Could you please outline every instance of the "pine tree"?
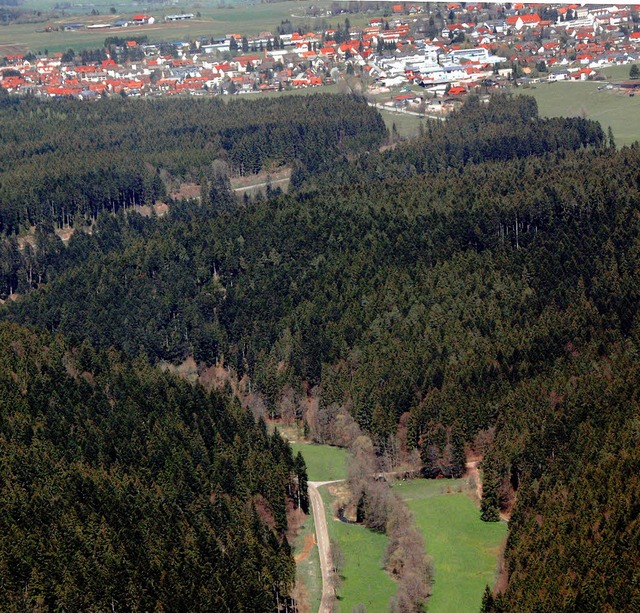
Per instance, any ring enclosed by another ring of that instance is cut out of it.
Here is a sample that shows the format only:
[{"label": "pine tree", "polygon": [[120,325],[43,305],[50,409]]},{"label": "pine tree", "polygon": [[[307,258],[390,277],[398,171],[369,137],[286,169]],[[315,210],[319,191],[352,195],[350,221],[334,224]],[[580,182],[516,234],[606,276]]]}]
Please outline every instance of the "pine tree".
[{"label": "pine tree", "polygon": [[481,613],[489,613],[493,610],[494,598],[491,590],[488,584],[485,588],[483,595],[481,607]]},{"label": "pine tree", "polygon": [[297,480],[297,506],[307,515],[309,511],[308,482],[308,479],[305,461],[300,451],[298,452],[295,458],[295,472]]}]

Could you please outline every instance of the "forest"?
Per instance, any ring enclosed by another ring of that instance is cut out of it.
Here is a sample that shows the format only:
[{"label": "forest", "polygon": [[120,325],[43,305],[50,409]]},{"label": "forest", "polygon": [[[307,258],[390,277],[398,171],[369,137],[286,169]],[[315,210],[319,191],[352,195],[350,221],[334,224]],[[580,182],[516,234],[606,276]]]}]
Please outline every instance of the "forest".
[{"label": "forest", "polygon": [[[115,355],[151,374],[153,365],[193,358],[204,367],[217,363],[250,380],[270,416],[303,420],[315,439],[342,444],[350,422],[370,435],[380,456],[418,450],[426,477],[460,476],[469,449],[483,454],[484,489],[481,514],[488,522],[512,514],[500,589],[485,593],[485,611],[632,610],[640,606],[640,482],[637,475],[640,407],[638,400],[640,146],[618,149],[599,125],[581,118],[540,120],[532,98],[496,96],[487,104],[473,97],[446,122],[429,123],[419,139],[379,152],[385,129],[360,100],[327,96],[323,102],[270,102],[264,112],[278,117],[277,104],[325,105],[325,118],[316,117],[315,133],[329,134],[327,149],[314,138],[309,152],[297,155],[289,193],[271,192],[267,198],[237,201],[210,168],[219,155],[240,173],[232,147],[217,145],[203,164],[206,147],[171,161],[171,135],[161,155],[151,144],[140,143],[144,167],[171,208],[166,218],[144,217],[124,206],[98,211],[90,232],[76,231],[65,247],[51,232],[62,220],[41,204],[23,208],[21,190],[12,188],[7,204],[0,287],[6,296],[18,290],[20,299],[5,303],[2,319],[62,336],[72,354]],[[173,201],[163,192],[161,168],[177,174],[188,169],[205,188],[200,199]],[[37,225],[34,250],[19,250],[15,233],[27,225]],[[31,112],[55,123],[59,106],[29,102]],[[116,124],[120,110],[138,118],[137,101],[111,101]],[[0,191],[17,179],[21,164],[6,162]],[[353,133],[339,126],[335,116],[353,104]],[[28,148],[16,128],[3,145],[16,152]],[[11,100],[3,102],[4,113],[28,112]],[[92,155],[118,156],[100,148],[86,151],[87,167]],[[274,532],[278,546],[285,548],[281,520]],[[305,409],[309,394],[319,398],[317,411]],[[107,114],[97,139],[111,133]],[[67,117],[82,107],[65,102]]]},{"label": "forest", "polygon": [[72,610],[81,611],[130,610],[231,610],[240,611],[277,610],[287,599],[295,577],[295,566],[287,538],[287,507],[306,497],[305,467],[277,432],[268,436],[265,426],[221,394],[212,394],[150,366],[143,360],[127,362],[116,351],[97,353],[86,347],[74,349],[62,338],[4,323],[0,327],[0,420],[1,462],[0,564],[3,610]]},{"label": "forest", "polygon": [[213,161],[226,164],[234,173],[244,175],[275,168],[296,159],[312,169],[327,163],[337,156],[377,146],[386,132],[382,118],[361,99],[347,96],[332,100],[324,96],[291,96],[283,100],[238,100],[228,103],[219,98],[126,100],[121,98],[105,98],[92,105],[80,105],[71,100],[44,101],[36,98],[14,97],[0,91],[0,121],[3,127],[0,138],[0,233],[9,236],[19,233],[22,228],[47,223],[60,227],[95,221],[101,211],[116,212],[132,205],[153,203],[166,197],[167,177],[197,181],[211,174]]}]

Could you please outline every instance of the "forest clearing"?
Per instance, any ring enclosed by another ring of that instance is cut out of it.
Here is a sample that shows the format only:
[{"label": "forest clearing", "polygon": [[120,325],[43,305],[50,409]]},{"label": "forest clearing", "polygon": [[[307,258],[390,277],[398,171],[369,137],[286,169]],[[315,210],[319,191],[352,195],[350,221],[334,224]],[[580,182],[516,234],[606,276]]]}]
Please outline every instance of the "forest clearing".
[{"label": "forest clearing", "polygon": [[507,522],[490,523],[482,522],[479,517],[477,507],[472,498],[474,484],[465,479],[449,480],[425,480],[420,479],[409,482],[398,482],[393,488],[409,505],[424,536],[428,552],[432,560],[434,568],[433,592],[428,605],[428,613],[457,613],[461,611],[479,611],[485,585],[494,586],[496,579],[496,572],[507,532]]},{"label": "forest clearing", "polygon": [[[485,585],[495,584],[497,567],[507,530],[506,522],[484,523],[478,517],[476,471],[470,471],[474,478],[397,481],[392,488],[409,506],[425,538],[428,553],[433,563],[435,577],[432,595],[427,608],[430,613],[440,613],[478,610]],[[324,504],[332,549],[337,553],[340,582],[337,589],[339,610],[349,612],[360,603],[370,611],[385,610],[395,590],[394,583],[384,569],[383,558],[387,537],[359,525],[338,521],[337,509],[343,507],[349,496],[346,486],[338,482],[320,487]],[[290,443],[295,454],[300,451],[305,459],[309,478],[313,480],[332,481],[346,478],[347,450],[327,445]],[[308,541],[298,536],[298,548]]]}]

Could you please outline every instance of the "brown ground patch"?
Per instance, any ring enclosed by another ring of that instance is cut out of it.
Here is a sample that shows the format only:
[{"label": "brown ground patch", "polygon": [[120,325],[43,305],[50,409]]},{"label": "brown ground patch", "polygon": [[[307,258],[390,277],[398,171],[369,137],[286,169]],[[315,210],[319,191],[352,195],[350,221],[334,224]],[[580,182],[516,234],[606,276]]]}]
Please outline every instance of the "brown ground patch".
[{"label": "brown ground patch", "polygon": [[352,520],[355,520],[356,514],[356,506],[352,496],[352,494],[346,482],[339,482],[325,486],[333,498],[333,502],[331,512],[331,518],[335,521],[339,521],[338,514],[339,509],[342,508],[345,517]]},{"label": "brown ground patch", "polygon": [[35,228],[31,228],[28,234],[20,236],[17,239],[19,249],[22,250],[28,245],[33,248],[35,244]]},{"label": "brown ground patch", "polygon": [[297,582],[292,593],[292,597],[296,600],[297,608],[298,613],[310,613],[311,611],[309,600],[309,594],[307,589],[305,585],[301,582]]},{"label": "brown ground patch", "polygon": [[165,202],[157,201],[153,206],[147,205],[137,205],[133,207],[136,212],[145,217],[150,217],[153,211],[159,217],[163,216],[169,211],[169,207]]},{"label": "brown ground patch", "polygon": [[300,552],[295,555],[295,562],[299,563],[307,559],[316,543],[315,535],[311,534],[305,534],[304,548]]},{"label": "brown ground patch", "polygon": [[188,183],[186,182],[181,184],[178,190],[174,191],[170,194],[172,198],[176,200],[183,199],[200,198],[200,186],[195,183]]},{"label": "brown ground patch", "polygon": [[6,43],[4,44],[0,44],[0,56],[6,56],[17,55],[22,54],[23,55],[28,52],[28,48],[24,45],[16,43]]},{"label": "brown ground patch", "polygon": [[158,217],[161,217],[167,214],[169,210],[169,205],[163,202],[157,201],[154,206],[155,211]]},{"label": "brown ground patch", "polygon": [[73,234],[74,233],[74,229],[70,227],[66,227],[68,228],[57,229],[56,228],[55,233],[63,242],[67,242]]},{"label": "brown ground patch", "polygon": [[199,382],[208,390],[217,389],[224,389],[227,383],[231,386],[231,388],[235,395],[241,398],[238,388],[241,383],[239,384],[234,373],[226,368],[222,360],[214,365],[204,369],[200,374]]}]

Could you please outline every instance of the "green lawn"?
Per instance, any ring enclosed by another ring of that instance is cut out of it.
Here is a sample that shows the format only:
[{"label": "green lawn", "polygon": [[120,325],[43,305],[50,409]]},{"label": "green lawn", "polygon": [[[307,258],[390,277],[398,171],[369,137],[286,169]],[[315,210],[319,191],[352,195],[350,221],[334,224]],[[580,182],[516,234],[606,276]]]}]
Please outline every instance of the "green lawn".
[{"label": "green lawn", "polygon": [[[534,87],[518,89],[517,93],[530,95],[536,98],[541,116],[551,117],[564,116],[582,116],[600,122],[605,132],[611,126],[617,145],[628,145],[640,139],[640,94],[633,97],[613,90],[597,89],[604,83],[593,81],[575,83],[564,82],[552,83],[540,83]],[[629,66],[603,69],[603,74],[618,80],[623,80],[628,77]]]},{"label": "green lawn", "polygon": [[345,479],[347,475],[346,468],[347,451],[341,448],[324,445],[297,443],[290,443],[295,455],[300,451],[304,457],[307,468],[308,477],[310,481],[329,481]]},{"label": "green lawn", "polygon": [[[314,545],[307,557],[297,562],[296,569],[296,583],[299,593],[299,597],[302,596],[308,604],[311,612],[318,611],[320,605],[322,590],[322,579],[317,545]],[[309,536],[315,535],[315,526],[312,514],[309,514],[295,540],[293,551],[295,556],[301,553],[304,549]]]},{"label": "green lawn", "polygon": [[615,82],[616,81],[629,80],[629,75],[631,64],[626,65],[613,66],[601,69],[597,71],[607,79]]},{"label": "green lawn", "polygon": [[343,553],[344,561],[341,573],[342,584],[338,591],[338,610],[343,613],[350,613],[353,608],[360,603],[364,604],[370,613],[381,613],[389,610],[389,601],[397,589],[395,582],[391,580],[384,569],[383,557],[387,542],[387,536],[368,530],[362,526],[343,523],[332,517],[332,498],[327,489],[327,485],[319,489],[324,500],[330,538],[337,543]]},{"label": "green lawn", "polygon": [[428,606],[428,613],[464,613],[479,611],[485,584],[494,585],[498,557],[508,528],[504,522],[488,523],[480,521],[478,509],[466,493],[466,480],[417,480],[396,484],[395,491],[405,500],[415,516],[417,525],[424,534],[427,549],[434,567],[433,593]]}]

